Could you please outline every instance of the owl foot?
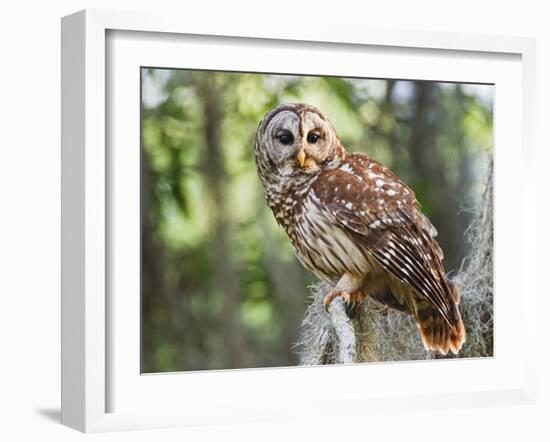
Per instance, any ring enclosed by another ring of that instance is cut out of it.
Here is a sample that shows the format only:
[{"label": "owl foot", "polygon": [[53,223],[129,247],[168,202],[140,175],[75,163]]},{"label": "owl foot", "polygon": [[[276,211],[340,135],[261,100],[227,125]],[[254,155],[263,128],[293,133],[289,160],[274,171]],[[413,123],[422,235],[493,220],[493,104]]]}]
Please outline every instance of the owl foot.
[{"label": "owl foot", "polygon": [[323,304],[328,311],[328,307],[331,303],[336,297],[341,296],[343,300],[345,305],[345,309],[347,316],[351,319],[355,318],[355,317],[360,310],[363,304],[365,297],[361,291],[357,291],[350,293],[345,291],[333,289],[333,290],[323,297]]}]

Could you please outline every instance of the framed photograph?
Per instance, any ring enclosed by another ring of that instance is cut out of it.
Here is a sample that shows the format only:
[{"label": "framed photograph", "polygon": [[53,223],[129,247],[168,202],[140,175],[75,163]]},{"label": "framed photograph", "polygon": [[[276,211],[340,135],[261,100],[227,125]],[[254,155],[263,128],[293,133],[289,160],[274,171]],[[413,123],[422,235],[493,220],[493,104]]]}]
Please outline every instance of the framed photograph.
[{"label": "framed photograph", "polygon": [[534,400],[534,323],[524,313],[537,292],[527,259],[534,247],[534,194],[524,178],[533,165],[534,42],[530,39],[334,27],[328,34],[311,28],[232,27],[224,24],[106,11],[83,11],[62,19],[62,144],[62,423],[85,432],[269,420],[313,416],[334,402],[342,415],[381,409],[391,411],[529,403]]}]

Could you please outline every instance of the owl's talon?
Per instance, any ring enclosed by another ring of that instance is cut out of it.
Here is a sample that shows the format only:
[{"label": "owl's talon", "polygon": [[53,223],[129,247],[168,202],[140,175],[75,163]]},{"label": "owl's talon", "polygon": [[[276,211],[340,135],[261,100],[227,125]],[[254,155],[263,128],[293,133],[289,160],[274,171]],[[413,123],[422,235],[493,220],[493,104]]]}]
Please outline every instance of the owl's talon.
[{"label": "owl's talon", "polygon": [[323,300],[323,304],[325,308],[325,311],[328,312],[329,305],[330,305],[335,298],[339,296],[343,297],[345,303],[347,302],[346,299],[350,300],[349,299],[349,293],[343,291],[335,290],[331,290],[328,294],[324,296]]},{"label": "owl's talon", "polygon": [[349,301],[351,302],[345,304],[345,311],[347,315],[350,319],[354,319],[357,313],[356,306],[356,302],[353,300]]},{"label": "owl's talon", "polygon": [[342,290],[341,295],[346,305],[347,306],[351,301],[351,297],[350,293],[343,291]]},{"label": "owl's talon", "polygon": [[350,294],[350,302],[346,304],[346,313],[350,319],[354,319],[361,310],[364,302],[365,296],[361,291],[357,291]]},{"label": "owl's talon", "polygon": [[354,319],[363,303],[364,299],[363,293],[359,291],[351,293],[345,291],[333,290],[323,297],[323,305],[328,313],[328,308],[331,303],[336,297],[341,296],[343,299],[345,306],[345,312],[350,319]]}]

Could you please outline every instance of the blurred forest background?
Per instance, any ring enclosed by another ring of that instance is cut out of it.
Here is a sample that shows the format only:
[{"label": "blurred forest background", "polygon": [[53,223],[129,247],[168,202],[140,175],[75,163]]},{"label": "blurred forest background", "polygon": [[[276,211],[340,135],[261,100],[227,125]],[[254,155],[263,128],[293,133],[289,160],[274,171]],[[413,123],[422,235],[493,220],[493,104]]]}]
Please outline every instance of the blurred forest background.
[{"label": "blurred forest background", "polygon": [[363,151],[392,169],[413,188],[426,213],[439,231],[438,239],[444,251],[446,270],[455,272],[468,252],[464,233],[471,221],[473,208],[481,197],[483,178],[492,153],[493,86],[415,81],[254,74],[142,68],[142,168],[141,191],[142,337],[142,369],[143,373],[194,370],[298,365],[298,353],[293,349],[309,299],[307,286],[316,281],[295,259],[289,242],[265,204],[263,190],[255,170],[253,146],[257,125],[267,111],[283,102],[304,102],[318,106],[329,117],[347,151]]}]

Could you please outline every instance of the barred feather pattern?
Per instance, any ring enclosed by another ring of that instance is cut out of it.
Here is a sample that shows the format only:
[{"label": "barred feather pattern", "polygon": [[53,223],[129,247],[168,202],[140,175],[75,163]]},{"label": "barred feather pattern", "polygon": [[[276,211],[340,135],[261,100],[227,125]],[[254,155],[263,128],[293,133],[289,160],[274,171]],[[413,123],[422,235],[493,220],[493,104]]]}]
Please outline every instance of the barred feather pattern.
[{"label": "barred feather pattern", "polygon": [[[283,105],[268,114],[260,124],[256,140],[256,160],[259,176],[265,188],[266,200],[277,221],[286,231],[302,264],[320,279],[334,286],[345,276],[356,284],[353,289],[392,307],[407,311],[414,316],[425,347],[446,354],[449,350],[457,354],[465,339],[465,332],[458,306],[460,299],[458,292],[448,280],[442,262],[443,254],[435,239],[437,232],[420,208],[413,191],[385,166],[361,153],[348,154],[341,145],[331,125],[319,110],[309,105]],[[271,138],[281,127],[292,132],[298,143],[297,149],[302,149],[307,140],[300,140],[311,127],[325,136],[325,153],[317,146],[310,152],[314,160],[301,168],[292,157],[297,152],[291,150],[288,158],[270,150],[280,147]]]}]

